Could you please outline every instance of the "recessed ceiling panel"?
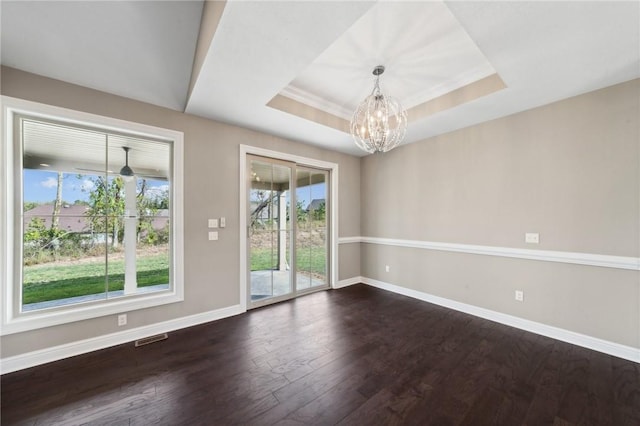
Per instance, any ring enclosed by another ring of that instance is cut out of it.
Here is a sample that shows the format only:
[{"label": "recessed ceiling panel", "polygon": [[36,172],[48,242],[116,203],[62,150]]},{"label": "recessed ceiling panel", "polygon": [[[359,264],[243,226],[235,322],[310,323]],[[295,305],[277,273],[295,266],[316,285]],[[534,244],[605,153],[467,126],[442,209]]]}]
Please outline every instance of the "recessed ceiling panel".
[{"label": "recessed ceiling panel", "polygon": [[356,107],[372,90],[374,77],[371,72],[376,65],[383,65],[387,68],[381,78],[382,92],[393,95],[408,109],[493,74],[495,70],[448,9],[442,2],[379,2],[356,22],[279,94],[348,120]]}]

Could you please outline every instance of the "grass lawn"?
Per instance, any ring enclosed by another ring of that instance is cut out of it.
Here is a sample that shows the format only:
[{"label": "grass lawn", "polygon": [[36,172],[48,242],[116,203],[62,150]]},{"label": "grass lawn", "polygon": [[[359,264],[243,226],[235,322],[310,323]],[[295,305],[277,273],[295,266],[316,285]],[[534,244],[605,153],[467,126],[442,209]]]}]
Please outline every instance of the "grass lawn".
[{"label": "grass lawn", "polygon": [[[324,275],[326,270],[326,250],[324,246],[318,247],[298,248],[296,261],[298,272],[309,272]],[[272,259],[272,251],[268,248],[261,249],[251,249],[251,271],[266,270],[277,268],[277,251],[273,251],[273,262]],[[288,249],[286,254],[289,255]]]},{"label": "grass lawn", "polygon": [[[107,281],[104,261],[99,260],[95,262],[72,265],[57,265],[53,263],[24,267],[23,278],[23,304],[33,303],[101,293],[105,292]],[[139,287],[161,284],[169,283],[169,272],[168,257],[166,253],[137,257],[137,283]],[[124,259],[109,261],[108,291],[122,290],[124,286]]]}]

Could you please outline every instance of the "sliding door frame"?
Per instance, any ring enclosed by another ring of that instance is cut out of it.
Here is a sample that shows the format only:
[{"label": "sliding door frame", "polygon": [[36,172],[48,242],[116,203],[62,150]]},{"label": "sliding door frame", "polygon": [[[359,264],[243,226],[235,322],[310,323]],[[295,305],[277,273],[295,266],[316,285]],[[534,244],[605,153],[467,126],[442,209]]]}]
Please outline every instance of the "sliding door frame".
[{"label": "sliding door frame", "polygon": [[[251,163],[255,161],[264,164],[269,164],[273,170],[273,166],[277,166],[283,168],[287,167],[290,172],[289,179],[290,204],[288,213],[291,217],[289,232],[288,245],[285,244],[285,258],[288,249],[291,257],[288,259],[289,267],[288,273],[289,277],[289,292],[279,295],[273,295],[273,274],[271,277],[272,289],[271,296],[256,300],[252,300],[252,293],[248,290],[247,299],[247,308],[251,309],[286,300],[293,298],[297,296],[296,275],[296,254],[295,243],[297,234],[295,217],[296,193],[295,189],[296,171],[296,163],[275,158],[260,156],[253,154],[247,154],[247,172],[245,175],[246,182],[251,182],[251,177],[249,172],[252,170]],[[250,261],[250,255],[253,248],[251,244],[250,226],[248,222],[246,226],[247,232],[247,252],[246,256],[248,268],[245,272],[247,276],[247,291],[252,285]],[[277,241],[278,259],[278,263],[282,262],[280,256],[282,256],[280,242],[282,230],[279,227]],[[250,192],[253,188],[252,183],[247,183],[247,189],[245,196],[250,200]],[[273,259],[271,256],[271,266],[273,267]],[[281,214],[280,205],[278,209]],[[273,248],[273,237],[272,239],[272,250]],[[284,240],[287,241],[286,235]]]},{"label": "sliding door frame", "polygon": [[329,252],[328,263],[329,274],[327,278],[327,286],[321,289],[335,288],[338,281],[338,222],[337,218],[338,212],[338,164],[330,162],[284,153],[247,145],[240,145],[240,154],[239,181],[240,185],[239,198],[240,266],[240,286],[239,291],[241,311],[246,311],[250,304],[250,295],[248,291],[248,216],[248,193],[249,189],[247,176],[249,164],[247,156],[252,155],[290,162],[303,166],[329,171],[329,201],[328,221],[330,241],[327,248]]}]

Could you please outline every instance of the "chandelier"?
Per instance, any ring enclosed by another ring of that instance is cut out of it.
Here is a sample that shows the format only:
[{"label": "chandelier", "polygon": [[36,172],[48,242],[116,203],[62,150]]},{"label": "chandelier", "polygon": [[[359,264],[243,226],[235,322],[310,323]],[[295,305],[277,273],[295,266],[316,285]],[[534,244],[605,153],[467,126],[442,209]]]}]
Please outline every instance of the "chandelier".
[{"label": "chandelier", "polygon": [[373,73],[375,80],[374,88],[372,92],[357,108],[353,115],[350,128],[352,137],[358,147],[369,153],[386,152],[394,148],[402,142],[406,131],[407,123],[407,114],[397,100],[382,93],[379,86],[379,77],[385,70],[385,66],[379,65],[374,68]]}]

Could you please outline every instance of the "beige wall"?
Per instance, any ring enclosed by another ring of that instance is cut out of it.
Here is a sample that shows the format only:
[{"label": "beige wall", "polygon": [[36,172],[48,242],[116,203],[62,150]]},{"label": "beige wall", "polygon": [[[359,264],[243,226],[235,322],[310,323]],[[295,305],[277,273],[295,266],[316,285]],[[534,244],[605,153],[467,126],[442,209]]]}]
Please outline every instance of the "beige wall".
[{"label": "beige wall", "polygon": [[[5,95],[181,131],[185,133],[185,302],[129,313],[129,327],[142,326],[238,304],[239,273],[238,204],[239,144],[246,144],[339,163],[339,236],[366,236],[639,257],[640,253],[640,80],[633,81],[399,148],[384,155],[373,155],[361,159],[56,81],[2,67],[1,90]],[[631,346],[640,347],[640,273],[636,271],[365,244],[340,244],[339,280],[362,276]],[[2,356],[6,357],[120,331],[112,316],[2,337]],[[220,231],[220,242],[206,241],[206,218],[227,216],[227,228]],[[524,244],[524,232],[540,232],[540,245]],[[525,303],[517,303],[512,299],[515,288],[525,290]]]},{"label": "beige wall", "polygon": [[[339,236],[359,236],[360,206],[360,158],[346,155],[193,116],[4,67],[1,76],[1,90],[4,95],[184,132],[184,166],[185,298],[183,302],[128,313],[128,327],[133,328],[235,305],[239,302],[239,144],[246,144],[339,164]],[[1,354],[3,358],[27,352],[120,331],[113,316],[109,316],[45,329],[3,336],[1,340]],[[349,272],[359,276],[359,248],[351,248],[339,253],[339,264],[345,264],[345,271],[339,270],[340,278],[349,278]],[[227,227],[220,231],[220,241],[208,242],[206,225],[208,217],[227,217]]]},{"label": "beige wall", "polygon": [[355,244],[352,243],[348,244],[341,244],[339,249],[340,255],[340,259],[339,280],[344,280],[355,277],[361,276],[361,249],[360,244]]},{"label": "beige wall", "polygon": [[[369,156],[361,161],[362,236],[638,257],[640,253],[640,79],[401,147],[386,154]],[[361,272],[363,276],[631,346],[640,347],[640,273],[636,271],[374,245],[363,243]],[[540,245],[524,244],[525,232],[540,233]],[[525,290],[525,303],[514,302],[514,289]],[[392,266],[389,274],[383,270],[386,264]]]}]

